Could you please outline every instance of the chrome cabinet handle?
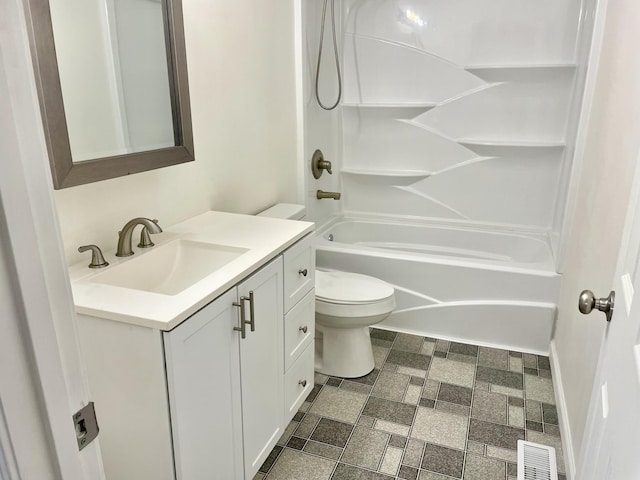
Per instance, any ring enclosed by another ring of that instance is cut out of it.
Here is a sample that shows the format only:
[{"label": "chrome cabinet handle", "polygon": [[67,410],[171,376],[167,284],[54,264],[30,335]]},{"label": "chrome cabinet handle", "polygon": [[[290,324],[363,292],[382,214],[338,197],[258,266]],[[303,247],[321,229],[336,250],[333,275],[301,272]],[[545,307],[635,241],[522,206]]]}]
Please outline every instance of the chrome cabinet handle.
[{"label": "chrome cabinet handle", "polygon": [[299,331],[301,331],[306,334],[308,330],[308,328],[305,324],[305,326],[301,326],[299,327]]},{"label": "chrome cabinet handle", "polygon": [[302,386],[303,388],[306,387],[307,383],[307,381],[305,380],[299,380],[298,384]]},{"label": "chrome cabinet handle", "polygon": [[[240,302],[234,302],[233,305],[240,308],[240,327],[234,327],[233,330],[241,332],[241,338],[244,339],[246,338],[246,324],[250,325],[250,329],[253,333],[255,330],[255,323],[254,300],[254,291],[249,291],[249,297],[241,296],[240,298]],[[245,320],[245,301],[249,301],[250,318],[249,321]]]},{"label": "chrome cabinet handle", "polygon": [[306,269],[302,269],[298,271],[299,274],[305,277],[307,276],[308,272],[309,271],[305,268]]},{"label": "chrome cabinet handle", "polygon": [[250,329],[253,333],[255,330],[255,322],[254,301],[254,292],[250,290],[249,294],[249,298],[248,298],[250,306],[250,319],[249,321]]},{"label": "chrome cabinet handle", "polygon": [[244,301],[247,297],[241,297],[239,302],[233,302],[233,306],[240,307],[240,327],[233,327],[233,331],[241,331],[241,338],[244,339],[246,338],[246,321],[244,320],[245,316],[245,310]]}]

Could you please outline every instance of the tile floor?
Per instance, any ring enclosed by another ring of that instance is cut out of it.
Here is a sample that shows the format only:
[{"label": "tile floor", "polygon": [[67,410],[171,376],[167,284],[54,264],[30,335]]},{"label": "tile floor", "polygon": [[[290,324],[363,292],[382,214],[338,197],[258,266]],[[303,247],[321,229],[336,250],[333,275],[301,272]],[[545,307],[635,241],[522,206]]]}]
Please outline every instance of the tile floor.
[{"label": "tile floor", "polygon": [[548,357],[483,347],[373,329],[371,334],[376,366],[373,372],[362,378],[348,380],[316,374],[315,387],[253,480],[452,480],[516,480],[516,443],[519,438],[556,447],[560,480],[565,479],[559,429]]}]

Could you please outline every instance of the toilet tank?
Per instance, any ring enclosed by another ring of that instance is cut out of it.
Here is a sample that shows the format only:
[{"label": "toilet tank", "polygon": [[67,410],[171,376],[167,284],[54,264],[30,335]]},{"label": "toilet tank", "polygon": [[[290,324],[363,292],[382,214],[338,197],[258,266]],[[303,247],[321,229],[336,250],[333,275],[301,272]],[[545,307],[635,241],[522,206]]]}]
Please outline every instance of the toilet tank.
[{"label": "toilet tank", "polygon": [[279,203],[257,214],[257,216],[263,216],[277,218],[296,220],[304,220],[306,213],[304,205],[284,203]]}]

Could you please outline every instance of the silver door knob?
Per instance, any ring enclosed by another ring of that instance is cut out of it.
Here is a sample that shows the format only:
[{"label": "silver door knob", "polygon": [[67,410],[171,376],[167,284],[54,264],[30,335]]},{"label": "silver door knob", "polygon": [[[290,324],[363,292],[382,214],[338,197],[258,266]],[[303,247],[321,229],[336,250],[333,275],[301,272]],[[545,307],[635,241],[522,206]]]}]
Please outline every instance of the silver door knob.
[{"label": "silver door knob", "polygon": [[584,314],[589,314],[594,308],[605,313],[607,322],[610,322],[613,314],[615,299],[615,292],[611,291],[608,297],[596,299],[594,294],[589,290],[583,290],[579,296],[578,307],[579,311]]}]

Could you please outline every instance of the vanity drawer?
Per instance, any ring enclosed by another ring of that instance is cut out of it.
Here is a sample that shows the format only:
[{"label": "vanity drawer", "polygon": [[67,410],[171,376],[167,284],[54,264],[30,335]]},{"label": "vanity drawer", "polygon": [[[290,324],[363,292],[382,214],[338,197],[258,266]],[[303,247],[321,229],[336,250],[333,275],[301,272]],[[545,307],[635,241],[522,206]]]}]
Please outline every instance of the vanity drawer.
[{"label": "vanity drawer", "polygon": [[285,375],[284,387],[285,407],[284,414],[285,426],[289,423],[309,394],[314,386],[314,344],[312,341],[306,348],[302,354]]},{"label": "vanity drawer", "polygon": [[284,346],[284,371],[287,371],[301,354],[309,343],[313,341],[315,330],[315,290],[313,289],[285,315],[284,333],[285,337]]},{"label": "vanity drawer", "polygon": [[284,309],[286,313],[313,288],[315,280],[315,258],[314,235],[312,234],[306,237],[290,248],[284,254]]}]

